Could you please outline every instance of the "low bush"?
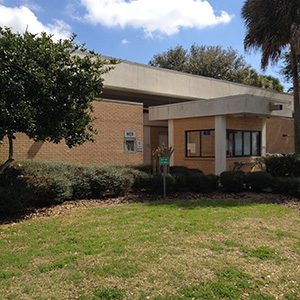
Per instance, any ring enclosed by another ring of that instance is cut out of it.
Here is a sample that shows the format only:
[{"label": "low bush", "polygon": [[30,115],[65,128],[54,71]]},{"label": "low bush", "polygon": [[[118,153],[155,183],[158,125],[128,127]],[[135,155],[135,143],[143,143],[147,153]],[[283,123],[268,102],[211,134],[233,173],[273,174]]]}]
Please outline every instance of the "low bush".
[{"label": "low bush", "polygon": [[[161,174],[157,174],[149,177],[146,183],[146,185],[145,187],[148,192],[155,194],[163,194],[163,175]],[[173,192],[175,188],[176,181],[174,177],[170,174],[167,174],[166,177],[166,187],[167,193]]]},{"label": "low bush", "polygon": [[296,178],[294,177],[290,178],[286,177],[276,177],[273,179],[273,183],[272,187],[274,192],[276,193],[294,196],[296,197],[300,197],[300,178]]},{"label": "low bush", "polygon": [[246,175],[246,183],[249,190],[256,192],[262,192],[270,188],[272,188],[273,182],[273,178],[270,174],[263,171],[259,171],[261,172],[251,172]]},{"label": "low bush", "polygon": [[189,184],[189,182],[194,180],[193,177],[195,176],[199,176],[204,175],[202,171],[198,169],[192,169],[182,166],[173,166],[171,167],[170,168],[170,174],[174,177],[176,181],[176,185],[175,189],[178,191],[184,191],[188,189],[191,190],[191,186],[193,186],[193,184]]},{"label": "low bush", "polygon": [[172,175],[176,181],[175,190],[180,192],[185,191],[187,190],[188,184],[188,175],[184,173],[174,173]]},{"label": "low bush", "polygon": [[264,170],[268,173],[275,177],[300,177],[300,156],[294,153],[293,153],[285,155],[286,154],[269,154],[259,159],[259,162],[263,169]]},{"label": "low bush", "polygon": [[240,192],[244,189],[245,181],[245,173],[241,171],[226,171],[220,174],[220,182],[224,191],[229,192]]},{"label": "low bush", "polygon": [[218,183],[218,177],[214,175],[210,175],[198,174],[196,173],[189,176],[187,185],[190,191],[198,193],[205,193],[214,191],[217,187]]},{"label": "low bush", "polygon": [[27,184],[26,180],[22,174],[21,170],[10,167],[10,168],[6,169],[4,173],[0,175],[0,215],[5,215],[14,213],[22,210],[28,206],[31,194],[31,191],[27,189]]}]

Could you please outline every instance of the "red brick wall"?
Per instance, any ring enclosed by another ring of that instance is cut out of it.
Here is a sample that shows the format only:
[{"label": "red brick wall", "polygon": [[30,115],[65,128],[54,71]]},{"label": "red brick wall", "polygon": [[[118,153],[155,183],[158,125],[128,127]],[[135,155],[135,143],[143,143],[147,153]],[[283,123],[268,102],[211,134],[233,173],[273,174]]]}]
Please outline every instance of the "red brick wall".
[{"label": "red brick wall", "polygon": [[[29,139],[23,134],[16,134],[17,139],[14,142],[14,156],[15,160],[33,159],[36,160],[53,160],[69,162],[74,162],[92,165],[99,165],[111,163],[128,164],[141,164],[143,161],[143,152],[138,152],[131,154],[124,154],[124,130],[136,130],[136,140],[143,140],[143,106],[141,105],[113,102],[102,101],[93,103],[94,109],[94,114],[97,118],[93,123],[99,134],[95,135],[95,143],[88,142],[81,146],[70,149],[62,142],[56,145],[51,143],[37,143]],[[0,161],[6,160],[8,153],[8,146],[6,140],[0,147]]]}]

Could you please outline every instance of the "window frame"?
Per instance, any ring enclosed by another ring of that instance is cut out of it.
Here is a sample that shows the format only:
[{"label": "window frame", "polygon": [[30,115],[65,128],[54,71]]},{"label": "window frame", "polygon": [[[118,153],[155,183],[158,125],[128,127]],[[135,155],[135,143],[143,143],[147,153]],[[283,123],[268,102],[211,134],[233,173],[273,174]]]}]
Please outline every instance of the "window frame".
[{"label": "window frame", "polygon": [[[134,138],[124,138],[124,153],[127,154],[132,154],[136,153],[136,139]],[[133,142],[133,148],[135,149],[131,150],[128,150],[126,144],[126,142]]]},{"label": "window frame", "polygon": [[[261,131],[257,130],[246,130],[230,129],[226,129],[226,156],[227,158],[236,157],[252,157],[257,156],[255,157],[261,156]],[[235,155],[235,139],[237,131],[242,133],[242,154],[240,155]],[[247,155],[244,154],[245,150],[245,133],[249,133],[250,135],[250,153],[251,154]],[[253,133],[258,133],[258,154],[253,154]],[[232,134],[233,138],[232,143],[233,141],[233,155],[228,155],[229,149],[228,145],[229,143],[229,135]]]},{"label": "window frame", "polygon": [[[215,129],[203,129],[199,130],[189,130],[185,131],[185,157],[188,158],[215,158],[215,155],[212,156],[202,155],[202,133],[206,131],[211,131],[215,132]],[[200,138],[200,155],[188,155],[188,133],[190,133],[191,132],[199,132]]]}]

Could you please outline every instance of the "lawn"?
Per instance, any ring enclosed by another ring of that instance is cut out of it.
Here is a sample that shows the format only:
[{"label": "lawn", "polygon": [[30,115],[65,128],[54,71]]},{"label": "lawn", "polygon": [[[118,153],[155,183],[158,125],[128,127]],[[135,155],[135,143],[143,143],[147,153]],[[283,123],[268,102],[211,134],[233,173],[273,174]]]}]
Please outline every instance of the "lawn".
[{"label": "lawn", "polygon": [[57,215],[36,218],[13,223],[0,225],[0,299],[79,299],[83,300],[100,299],[271,299],[300,299],[300,215],[298,211],[274,204],[247,203],[236,200],[174,200],[166,202],[155,202],[93,207],[79,207],[63,211]]}]

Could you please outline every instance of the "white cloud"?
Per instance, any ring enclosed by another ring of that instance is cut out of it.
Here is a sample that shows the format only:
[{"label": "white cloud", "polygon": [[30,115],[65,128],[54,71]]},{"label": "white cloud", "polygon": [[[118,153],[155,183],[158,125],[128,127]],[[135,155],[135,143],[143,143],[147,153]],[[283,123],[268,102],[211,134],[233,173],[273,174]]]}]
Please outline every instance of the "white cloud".
[{"label": "white cloud", "polygon": [[85,19],[94,24],[100,24],[107,27],[112,27],[119,26],[123,28],[127,26],[135,28],[142,28],[147,36],[153,36],[153,34],[164,35],[172,35],[177,33],[182,28],[194,28],[201,29],[207,27],[230,22],[232,18],[228,13],[222,11],[220,15],[216,15],[212,7],[208,1],[200,0],[123,0],[81,0],[82,5],[86,8],[87,12]]},{"label": "white cloud", "polygon": [[21,0],[21,5],[26,7],[30,9],[30,10],[39,11],[44,10],[40,7],[42,6],[40,6],[35,3],[31,1],[33,0]]},{"label": "white cloud", "polygon": [[35,14],[28,8],[25,6],[16,7],[12,8],[0,5],[0,26],[5,27],[11,27],[13,32],[18,32],[23,33],[26,29],[32,33],[38,33],[45,32],[49,34],[54,34],[53,38],[57,40],[58,39],[63,38],[61,39],[69,38],[71,34],[71,28],[68,24],[63,21],[59,20],[54,20],[54,24],[48,24],[44,25],[43,23],[39,21]]},{"label": "white cloud", "polygon": [[123,39],[121,43],[124,45],[129,43],[129,41],[125,39]]}]

